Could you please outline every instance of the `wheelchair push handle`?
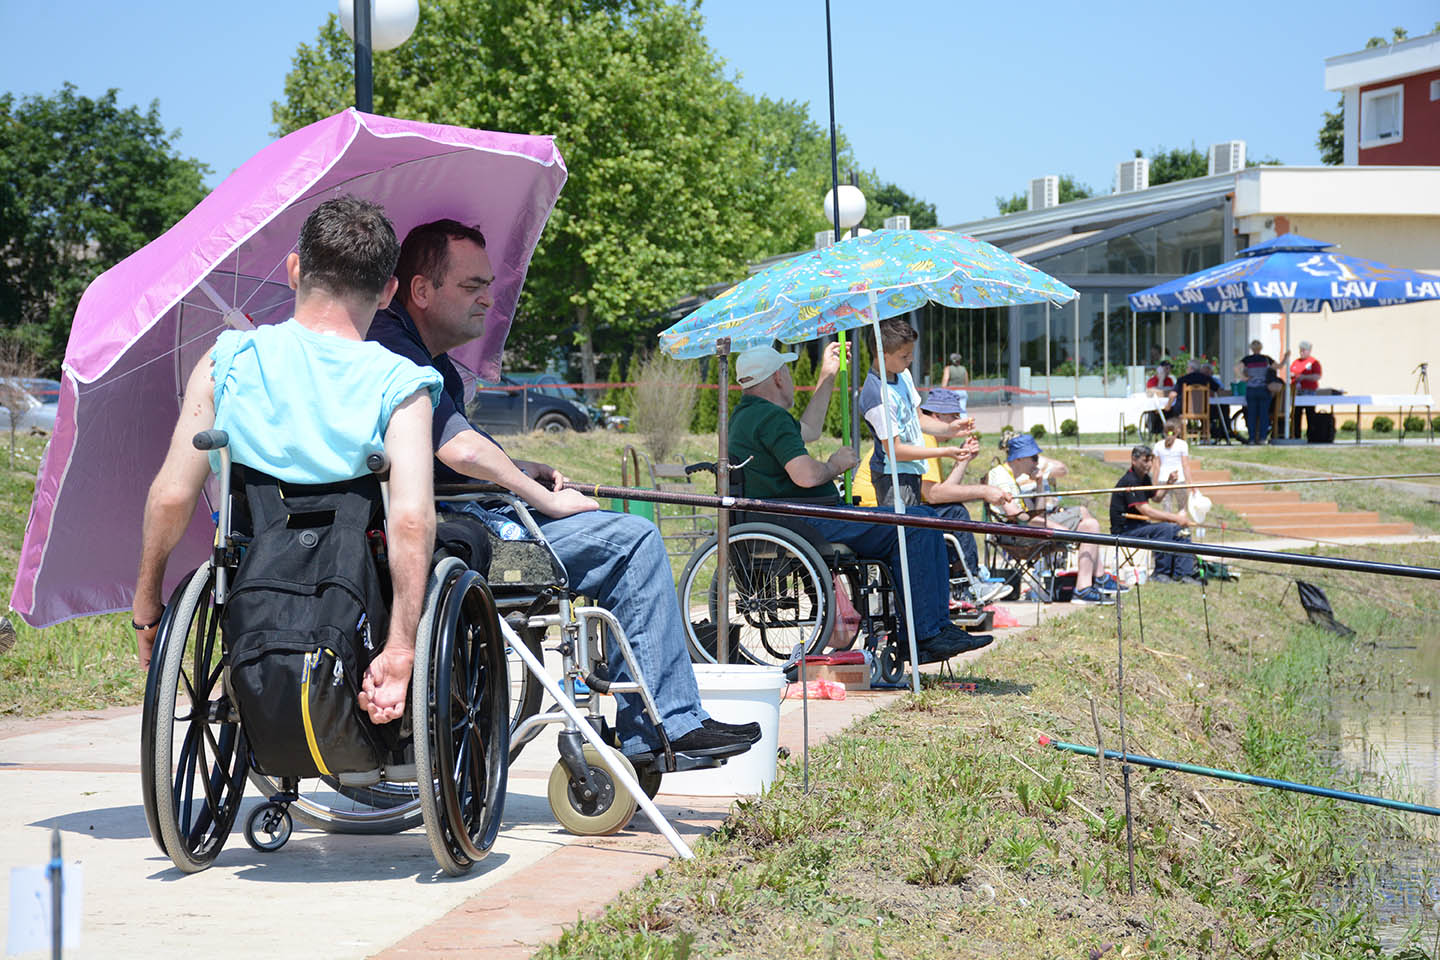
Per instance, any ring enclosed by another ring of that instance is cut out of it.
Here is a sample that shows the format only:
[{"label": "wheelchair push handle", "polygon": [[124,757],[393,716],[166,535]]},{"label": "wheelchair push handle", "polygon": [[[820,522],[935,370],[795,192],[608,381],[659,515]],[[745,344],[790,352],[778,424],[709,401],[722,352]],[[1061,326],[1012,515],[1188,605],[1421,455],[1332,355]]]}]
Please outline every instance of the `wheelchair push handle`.
[{"label": "wheelchair push handle", "polygon": [[210,429],[197,433],[192,440],[193,446],[200,451],[218,450],[228,446],[228,435],[225,431],[217,429]]},{"label": "wheelchair push handle", "polygon": [[684,472],[688,476],[701,472],[717,473],[718,465],[714,462],[699,462],[691,464],[684,465]]}]

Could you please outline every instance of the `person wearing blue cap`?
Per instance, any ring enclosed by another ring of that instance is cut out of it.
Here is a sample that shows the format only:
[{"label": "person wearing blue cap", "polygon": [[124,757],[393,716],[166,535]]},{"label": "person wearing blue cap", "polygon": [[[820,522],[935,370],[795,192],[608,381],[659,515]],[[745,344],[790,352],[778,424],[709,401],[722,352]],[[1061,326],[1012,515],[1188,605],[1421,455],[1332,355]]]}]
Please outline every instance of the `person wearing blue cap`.
[{"label": "person wearing blue cap", "polygon": [[[1019,433],[1006,442],[1006,462],[998,465],[988,473],[987,482],[1011,494],[1014,499],[999,508],[990,507],[995,519],[1056,529],[1100,533],[1099,522],[1082,506],[1047,509],[1040,494],[1050,473],[1041,469],[1042,452],[1035,438],[1027,433]],[[1082,544],[1078,550],[1076,585],[1071,602],[1086,604],[1111,603],[1118,585],[1111,576],[1102,577],[1098,545]]]}]

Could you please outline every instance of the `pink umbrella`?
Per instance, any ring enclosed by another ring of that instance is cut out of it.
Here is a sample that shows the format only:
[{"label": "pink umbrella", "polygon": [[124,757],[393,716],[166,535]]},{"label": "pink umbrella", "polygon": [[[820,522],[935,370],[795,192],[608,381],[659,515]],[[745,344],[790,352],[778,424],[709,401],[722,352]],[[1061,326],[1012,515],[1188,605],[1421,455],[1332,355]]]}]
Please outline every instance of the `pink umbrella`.
[{"label": "pink umbrella", "polygon": [[[93,281],[78,306],[66,354],[56,429],[40,468],[11,604],[31,626],[45,626],[71,617],[129,609],[138,559],[141,515],[148,484],[162,462],[188,374],[223,329],[287,320],[294,304],[283,267],[305,217],[323,200],[349,192],[384,204],[400,236],[418,224],[447,216],[482,228],[496,278],[485,334],[452,355],[485,379],[498,379],[503,348],[531,257],[568,172],[551,138],[479,131],[359,113],[351,109],[296,131],[257,153],[169,231]],[[203,501],[170,564],[168,589],[208,555],[213,532],[209,504]]]}]

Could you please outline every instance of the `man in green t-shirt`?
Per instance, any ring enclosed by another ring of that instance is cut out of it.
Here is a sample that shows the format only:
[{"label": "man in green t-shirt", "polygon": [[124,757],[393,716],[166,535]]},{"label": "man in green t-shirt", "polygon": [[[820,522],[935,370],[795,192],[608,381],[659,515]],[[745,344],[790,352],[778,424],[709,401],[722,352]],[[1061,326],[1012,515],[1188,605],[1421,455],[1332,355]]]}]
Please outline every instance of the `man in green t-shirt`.
[{"label": "man in green t-shirt", "polygon": [[[762,346],[742,353],[736,363],[736,378],[744,393],[729,422],[728,456],[734,464],[750,460],[743,469],[745,497],[839,504],[834,480],[858,462],[852,448],[842,447],[823,462],[809,455],[805,444],[819,438],[839,367],[840,345],[831,343],[825,349],[814,394],[800,421],[789,413],[796,392],[788,364],[798,356]],[[910,593],[921,662],[940,660],[989,644],[991,637],[970,635],[949,622],[948,562],[942,537],[937,531],[911,528],[906,537]],[[860,557],[885,560],[898,580],[902,570],[898,530],[894,526],[818,518],[806,518],[826,541],[848,545]],[[927,507],[907,507],[907,513],[934,515]]]}]

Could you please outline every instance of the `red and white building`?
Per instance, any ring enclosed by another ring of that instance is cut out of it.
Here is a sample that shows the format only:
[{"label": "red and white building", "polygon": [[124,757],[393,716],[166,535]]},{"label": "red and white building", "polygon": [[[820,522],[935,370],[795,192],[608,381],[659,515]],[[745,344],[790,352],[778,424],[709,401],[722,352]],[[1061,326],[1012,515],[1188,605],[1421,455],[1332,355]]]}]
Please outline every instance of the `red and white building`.
[{"label": "red and white building", "polygon": [[1325,89],[1342,92],[1344,108],[1344,165],[1425,166],[1440,165],[1440,32],[1428,35],[1329,58],[1325,62]]}]

